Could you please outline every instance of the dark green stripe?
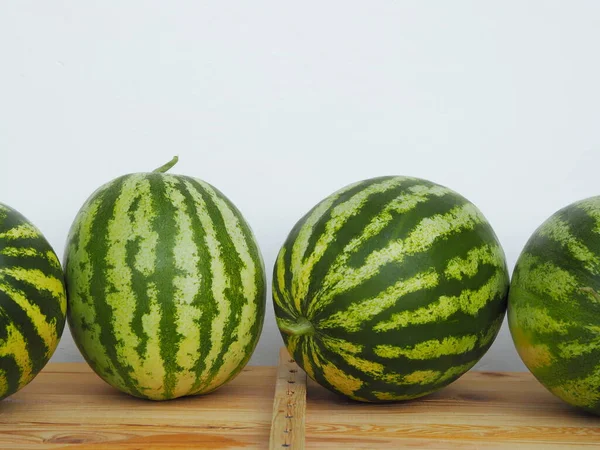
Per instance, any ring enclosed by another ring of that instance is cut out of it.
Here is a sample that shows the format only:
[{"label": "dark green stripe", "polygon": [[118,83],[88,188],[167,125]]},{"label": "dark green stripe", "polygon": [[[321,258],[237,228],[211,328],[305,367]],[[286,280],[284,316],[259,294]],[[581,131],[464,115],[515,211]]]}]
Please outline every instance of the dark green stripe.
[{"label": "dark green stripe", "polygon": [[[594,231],[598,225],[597,226],[596,220],[592,217],[584,210],[577,206],[578,202],[571,207],[564,208],[556,213],[559,219],[568,224],[572,235],[585,245],[591,252],[598,256],[600,247],[600,234]],[[598,203],[600,209],[600,200]]]},{"label": "dark green stripe", "polygon": [[[22,334],[27,346],[27,348],[32,367],[32,372],[37,374],[44,366],[48,359],[48,354],[49,350],[41,336],[38,333],[32,320],[27,314],[9,295],[0,290],[0,309],[4,312],[0,315],[5,322],[4,329],[8,324],[8,318]],[[62,333],[62,328],[59,324],[57,327]]]},{"label": "dark green stripe", "polygon": [[[94,305],[97,319],[102,325],[100,329],[100,343],[104,348],[108,357],[124,384],[121,388],[134,395],[140,397],[145,397],[132,380],[131,375],[132,367],[120,361],[117,352],[118,341],[116,338],[113,323],[115,319],[111,306],[107,303],[105,295],[109,283],[106,277],[106,262],[104,258],[108,255],[109,247],[114,244],[108,240],[108,229],[107,224],[114,218],[116,203],[125,182],[131,175],[127,175],[114,180],[106,190],[99,195],[97,213],[91,226],[90,233],[93,237],[83,250],[89,255],[92,272],[89,289],[92,296],[90,303]],[[70,327],[75,333],[75,342],[82,342],[78,332],[79,324],[73,323],[73,319],[69,316]],[[90,358],[90,363],[94,368],[99,366],[93,359],[93,356],[84,351],[82,353],[85,358]],[[100,368],[99,373],[110,373],[110,368]],[[73,268],[75,277],[80,268]]]},{"label": "dark green stripe", "polygon": [[[448,214],[455,208],[464,206],[467,202],[463,197],[456,195],[447,195],[442,197],[432,199],[432,201],[419,205],[411,210],[403,213],[392,213],[393,220],[378,234],[366,240],[360,248],[350,258],[348,264],[352,267],[361,267],[366,263],[366,259],[374,252],[379,251],[386,247],[390,242],[398,240],[405,240],[413,233],[418,225],[425,219],[431,218]],[[435,246],[446,239],[438,239],[432,246],[422,254],[426,257],[431,254]],[[455,256],[456,248],[448,249],[447,255]],[[454,237],[465,232],[459,230],[452,234],[449,238]],[[369,220],[364,220],[364,227],[368,224]],[[358,235],[363,235],[362,229]],[[445,247],[451,247],[447,243]]]},{"label": "dark green stripe", "polygon": [[[19,387],[19,383],[21,372],[18,365],[15,361],[13,357],[8,355],[4,356],[0,356],[0,369],[4,371],[7,382],[7,390],[3,396],[0,396],[0,400],[1,400],[11,395],[17,391]],[[0,329],[5,327],[4,326],[0,326]],[[2,325],[3,320],[0,323]]]},{"label": "dark green stripe", "polygon": [[[151,300],[147,293],[150,280],[143,273],[136,269],[135,261],[143,238],[137,235],[136,238],[128,241],[126,245],[126,262],[131,271],[131,281],[132,289],[136,294],[137,300],[135,304],[135,309],[132,320],[130,324],[132,330],[139,340],[136,350],[141,360],[146,359],[147,346],[150,336],[144,331],[143,322],[143,317],[150,312]],[[135,219],[135,215],[140,206],[141,197],[139,194],[134,200],[128,212],[130,222],[134,223]],[[156,219],[149,225],[154,229],[156,226]],[[145,216],[144,221],[151,220]],[[153,201],[154,199],[151,195],[149,200]]]},{"label": "dark green stripe", "polygon": [[[284,280],[284,286],[280,286],[280,292],[284,292],[288,293],[282,298],[282,301],[289,303],[291,312],[295,310],[293,299],[291,294],[292,290],[292,283],[293,275],[291,269],[291,259],[293,246],[299,232],[306,219],[318,205],[317,205],[302,219],[297,223],[295,225],[283,245],[282,249],[285,249],[285,253],[283,257],[283,266],[285,267]],[[274,279],[277,283],[278,281],[276,274]]]},{"label": "dark green stripe", "polygon": [[[389,203],[406,191],[407,187],[415,185],[416,181],[408,180],[406,184],[382,193],[375,193],[369,196],[369,202],[355,215],[348,219],[336,236],[334,241],[328,246],[320,260],[314,266],[312,272],[316,274],[325,274],[345,247],[355,238],[363,235],[365,228],[375,216],[381,212]],[[400,229],[395,219],[391,224],[363,245],[363,249],[369,248],[369,255],[375,248],[372,243],[382,240],[389,244],[390,227],[394,233]],[[308,303],[322,287],[322,277],[312,276],[306,296],[303,300],[303,314],[307,313]],[[321,223],[313,236],[315,243],[325,231],[326,223]],[[349,261],[349,265],[353,265],[353,256]],[[362,251],[357,252],[362,256]],[[385,235],[385,239],[380,238]]]},{"label": "dark green stripe", "polygon": [[[33,285],[17,279],[8,274],[4,274],[5,279],[11,287],[21,292],[27,299],[29,303],[39,307],[41,313],[46,317],[46,321],[50,323],[55,320],[59,333],[58,334],[60,337],[60,332],[64,326],[65,318],[61,309],[61,304],[60,299],[54,298],[48,290],[39,290]],[[58,276],[62,278],[62,273]]]},{"label": "dark green stripe", "polygon": [[[326,330],[327,335],[343,339],[348,338],[357,342],[368,342],[373,346],[377,345],[390,344],[390,337],[393,336],[393,341],[409,347],[425,340],[438,339],[448,336],[456,336],[468,334],[477,334],[481,329],[483,324],[490,323],[498,317],[503,315],[506,307],[506,291],[498,294],[495,298],[490,300],[478,313],[476,317],[458,311],[445,320],[421,324],[417,324],[382,332],[373,332],[373,326],[380,322],[390,320],[393,315],[399,312],[418,309],[419,307],[436,302],[440,295],[455,295],[451,292],[447,293],[442,292],[443,288],[439,288],[432,291],[418,291],[402,297],[403,305],[387,309],[373,319],[366,322],[364,327],[360,331],[353,332],[340,328],[332,328]],[[475,291],[486,283],[493,276],[494,270],[488,266],[481,269],[475,277],[469,279],[469,289]],[[461,286],[457,282],[454,286]]]},{"label": "dark green stripe", "polygon": [[239,365],[237,370],[233,372],[226,382],[232,379],[240,372],[250,359],[257,344],[262,331],[266,308],[266,276],[262,256],[254,235],[250,227],[246,222],[242,214],[236,206],[220,191],[213,186],[211,186],[216,193],[228,206],[234,213],[238,219],[250,257],[254,263],[255,269],[254,285],[256,286],[256,293],[255,298],[251,300],[256,304],[256,314],[255,321],[250,330],[250,334],[255,337],[248,342],[243,351],[245,357]]},{"label": "dark green stripe", "polygon": [[223,332],[223,343],[220,351],[211,370],[211,372],[204,385],[208,386],[224,362],[223,358],[229,347],[237,338],[237,329],[239,325],[239,317],[242,307],[246,302],[242,287],[241,274],[239,269],[243,264],[226,230],[226,226],[223,218],[220,212],[208,193],[204,189],[195,179],[189,179],[190,183],[195,187],[197,191],[202,197],[205,203],[208,213],[212,220],[216,233],[216,238],[221,246],[221,258],[224,264],[225,272],[229,277],[230,282],[229,287],[225,289],[225,295],[230,307],[230,311]]},{"label": "dark green stripe", "polygon": [[[45,253],[52,250],[51,246],[44,240],[38,240],[33,241],[31,246],[21,247],[15,247],[20,249],[31,248],[44,255],[36,256],[15,256],[0,254],[0,267],[21,267],[26,269],[39,270],[45,274],[51,276],[61,279],[63,276],[62,270],[58,267],[50,262],[50,260],[46,258]],[[13,247],[13,245],[9,245],[9,247]]]},{"label": "dark green stripe", "polygon": [[435,242],[427,251],[406,257],[401,263],[392,262],[382,266],[378,273],[370,279],[351,289],[334,297],[332,302],[314,317],[315,322],[324,320],[340,310],[345,310],[353,304],[372,297],[380,295],[388,288],[401,280],[407,280],[424,271],[433,269],[439,275],[439,281],[436,287],[407,294],[397,304],[376,316],[373,320],[364,324],[366,330],[371,329],[374,324],[389,318],[393,313],[421,308],[437,301],[441,295],[454,296],[458,295],[466,288],[475,290],[484,285],[497,269],[493,266],[485,264],[480,264],[478,272],[474,277],[468,279],[468,286],[464,285],[466,280],[446,279],[444,272],[449,260],[454,257],[465,258],[470,250],[489,242],[491,230],[488,224],[479,224],[471,231],[461,231],[447,239],[441,239]]},{"label": "dark green stripe", "polygon": [[[383,192],[372,193],[367,198],[362,208],[358,210],[356,215],[347,220],[337,238],[345,238],[346,232],[349,234],[354,231],[364,228],[365,222],[365,217],[371,217],[379,212],[392,200],[406,190],[406,186],[418,184],[417,181],[408,180],[396,187],[389,189]],[[337,206],[350,200],[355,196],[361,193],[373,185],[397,178],[392,176],[387,176],[367,180],[340,195],[330,207],[315,224],[313,228],[313,232],[310,237],[307,248],[302,258],[304,261],[314,252],[317,242],[326,231],[327,224],[332,218],[332,214]],[[343,248],[338,239],[335,240],[336,245],[339,249]],[[354,228],[358,225],[357,229]]]},{"label": "dark green stripe", "polygon": [[[157,294],[157,301],[160,306],[161,316],[159,324],[159,334],[160,352],[165,372],[163,380],[164,398],[171,398],[177,381],[176,376],[179,371],[184,369],[177,364],[177,350],[183,337],[176,329],[177,310],[173,300],[173,280],[178,275],[184,275],[176,268],[174,251],[176,242],[176,234],[177,224],[175,218],[178,210],[171,201],[154,201],[154,211],[159,219],[154,222],[153,229],[160,235],[156,245],[157,271],[152,279],[156,282]],[[150,184],[150,191],[153,198],[168,200],[167,187],[164,178],[161,174],[148,174],[147,178]],[[164,232],[168,229],[172,232]]]},{"label": "dark green stripe", "polygon": [[[8,232],[10,230],[24,224],[30,224],[30,222],[21,214],[17,211],[7,206],[8,210],[6,215],[3,219],[1,225],[0,233]],[[40,240],[40,238],[16,239],[18,240],[10,239],[0,238],[0,250],[8,246],[31,246],[29,245],[23,245],[29,242],[33,244]]]},{"label": "dark green stripe", "polygon": [[[555,266],[568,272],[577,279],[577,285],[581,287],[590,287],[598,292],[600,288],[600,277],[592,274],[584,268],[582,264],[574,258],[566,251],[562,249],[559,242],[544,236],[537,235],[526,246],[523,252],[539,258],[539,262],[530,266],[531,271],[549,262]],[[521,305],[529,304],[536,305],[547,302],[553,305],[547,309],[548,314],[557,320],[563,320],[568,317],[570,321],[582,323],[590,323],[590,318],[600,316],[600,304],[581,291],[577,290],[571,294],[571,301],[567,302],[552,298],[548,293],[536,291],[534,296],[523,296],[520,300]],[[517,290],[522,284],[527,285],[527,281],[523,280],[523,276],[527,277],[530,272],[519,271],[519,261],[517,261],[513,284]]]},{"label": "dark green stripe", "polygon": [[[315,224],[311,235],[307,247],[301,257],[303,261],[312,253],[317,239],[321,235],[325,222],[330,218],[332,210],[339,204],[344,202],[370,185],[393,177],[381,177],[368,180],[365,180],[342,194],[333,202],[325,213]],[[285,282],[285,287],[281,288],[288,293],[292,293],[292,274],[290,270],[291,264],[291,257],[294,244],[302,227],[317,208],[324,202],[328,200],[328,197],[320,202],[297,222],[290,232],[284,244],[286,251],[284,259],[284,266],[286,267]],[[305,304],[303,301],[301,315],[306,315]]]},{"label": "dark green stripe", "polygon": [[[199,355],[192,370],[196,373],[196,378],[190,392],[194,392],[200,385],[202,376],[205,372],[206,368],[206,359],[212,348],[212,342],[210,338],[212,331],[213,321],[217,314],[217,310],[216,301],[212,292],[213,276],[210,264],[210,254],[205,239],[206,233],[199,218],[194,199],[189,190],[183,183],[179,183],[178,187],[185,198],[185,212],[190,217],[192,230],[192,237],[198,252],[198,262],[196,268],[202,279],[201,286],[192,303],[194,307],[202,311],[200,318],[197,322],[200,330]],[[180,177],[189,182],[193,181],[188,177]]]},{"label": "dark green stripe", "polygon": [[[319,347],[324,359],[343,372],[364,382],[362,387],[354,392],[355,396],[376,402],[381,402],[373,393],[374,391],[385,392],[392,392],[396,395],[401,396],[408,395],[416,397],[425,392],[440,388],[449,384],[462,374],[459,374],[452,378],[444,381],[423,384],[415,383],[409,383],[403,384],[385,381],[381,378],[387,374],[409,375],[416,371],[432,370],[444,373],[451,368],[479,360],[487,348],[479,348],[457,355],[449,355],[430,360],[412,360],[401,357],[391,360],[380,361],[367,351],[356,356],[360,358],[381,363],[386,367],[380,377],[372,376],[347,363],[342,355],[330,350],[324,345],[320,344]],[[331,389],[336,390],[319,371],[314,371],[318,382]]]}]

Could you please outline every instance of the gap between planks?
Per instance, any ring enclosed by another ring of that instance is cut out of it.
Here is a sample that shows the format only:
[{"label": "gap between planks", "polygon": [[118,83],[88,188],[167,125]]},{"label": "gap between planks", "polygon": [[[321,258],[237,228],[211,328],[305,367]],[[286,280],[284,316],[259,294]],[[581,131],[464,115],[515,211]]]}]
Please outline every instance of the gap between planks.
[{"label": "gap between planks", "polygon": [[270,439],[270,450],[305,450],[305,423],[306,401],[306,374],[290,356],[286,348],[281,348],[279,355],[279,362],[276,381]]}]

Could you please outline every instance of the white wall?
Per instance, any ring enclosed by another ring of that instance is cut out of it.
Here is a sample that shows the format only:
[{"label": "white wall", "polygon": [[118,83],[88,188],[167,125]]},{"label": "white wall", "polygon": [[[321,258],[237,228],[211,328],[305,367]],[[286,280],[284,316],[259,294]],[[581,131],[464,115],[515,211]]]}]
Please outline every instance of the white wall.
[{"label": "white wall", "polygon": [[[269,274],[277,251],[292,225],[317,201],[349,182],[384,174],[404,174],[427,178],[455,189],[477,204],[493,225],[505,249],[511,269],[529,234],[553,211],[577,199],[600,193],[598,174],[600,159],[600,63],[598,57],[600,1],[417,2],[385,1],[261,2],[91,1],[52,1],[1,2],[0,12],[0,201],[12,205],[36,223],[61,255],[69,225],[83,201],[97,186],[123,173],[151,170],[178,154],[181,160],[174,172],[203,178],[221,189],[239,206],[257,234]],[[523,369],[505,329],[478,367],[499,370]],[[264,333],[252,363],[274,364],[281,341],[275,326],[270,297]],[[53,361],[81,359],[67,331]]]}]

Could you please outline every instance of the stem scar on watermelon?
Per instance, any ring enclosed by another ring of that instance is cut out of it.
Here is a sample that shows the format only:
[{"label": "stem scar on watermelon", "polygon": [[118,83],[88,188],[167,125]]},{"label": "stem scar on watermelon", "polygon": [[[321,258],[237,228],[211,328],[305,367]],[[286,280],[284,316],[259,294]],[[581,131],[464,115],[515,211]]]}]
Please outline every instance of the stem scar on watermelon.
[{"label": "stem scar on watermelon", "polygon": [[422,179],[396,176],[369,179],[349,185],[320,202],[294,226],[278,254],[273,271],[273,304],[278,326],[289,352],[311,378],[330,390],[360,401],[381,402],[413,399],[435,391],[454,381],[473,366],[486,352],[496,337],[505,315],[509,280],[504,253],[493,230],[481,212],[470,202],[450,189]]},{"label": "stem scar on watermelon", "polygon": [[250,359],[261,332],[265,313],[265,277],[263,261],[253,233],[240,212],[228,198],[213,186],[199,179],[165,173],[179,161],[175,158],[152,172],[128,174],[106,183],[94,192],[79,211],[70,230],[65,253],[66,280],[69,306],[68,321],[76,344],[94,371],[112,386],[137,397],[160,400],[211,392],[235,377]]}]

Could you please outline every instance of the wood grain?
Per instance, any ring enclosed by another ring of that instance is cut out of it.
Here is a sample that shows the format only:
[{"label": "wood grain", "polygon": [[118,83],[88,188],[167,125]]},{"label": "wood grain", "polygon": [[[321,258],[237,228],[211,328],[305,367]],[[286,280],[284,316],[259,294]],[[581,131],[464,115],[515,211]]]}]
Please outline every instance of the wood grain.
[{"label": "wood grain", "polygon": [[[150,449],[268,449],[277,372],[276,367],[248,367],[233,381],[212,394],[160,403],[136,399],[117,391],[104,383],[84,364],[49,364],[35,380],[21,391],[0,403],[0,448],[17,449]],[[591,449],[600,448],[600,417],[589,415],[570,407],[551,395],[528,373],[471,372],[440,392],[412,402],[378,405],[357,403],[333,394],[309,380],[307,384],[306,449],[371,449],[378,448],[437,449],[524,450]]]},{"label": "wood grain", "polygon": [[264,449],[268,447],[275,379],[275,367],[248,367],[230,383],[209,395],[185,398],[164,402],[141,400],[119,392],[106,384],[83,363],[50,363],[35,380],[19,392],[0,403],[0,448],[17,449],[46,449],[69,448],[97,450],[106,449],[214,449]]},{"label": "wood grain", "polygon": [[328,391],[309,379],[307,387],[307,449],[348,449],[401,448],[505,450],[509,449],[539,450],[600,448],[600,418],[580,411],[565,404],[550,394],[528,373],[470,372],[451,385],[439,392],[417,400],[402,403],[373,405],[351,401]]},{"label": "wood grain", "polygon": [[306,375],[290,356],[286,349],[282,347],[280,351],[273,405],[273,414],[270,438],[270,450],[305,450],[305,422],[306,400]]}]

